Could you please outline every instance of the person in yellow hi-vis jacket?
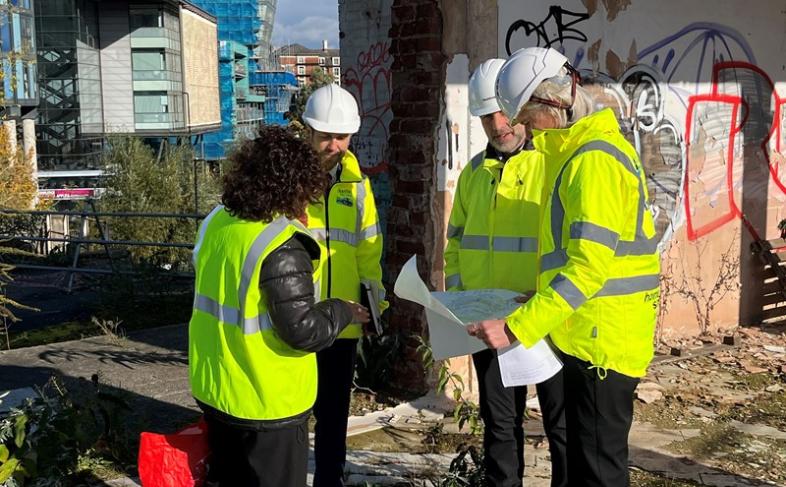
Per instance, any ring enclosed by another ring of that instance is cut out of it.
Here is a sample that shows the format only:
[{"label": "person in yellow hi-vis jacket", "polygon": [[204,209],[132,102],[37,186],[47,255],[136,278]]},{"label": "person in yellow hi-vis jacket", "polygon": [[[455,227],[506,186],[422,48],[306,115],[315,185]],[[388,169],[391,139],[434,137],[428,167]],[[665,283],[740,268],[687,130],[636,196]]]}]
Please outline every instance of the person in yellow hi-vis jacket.
[{"label": "person in yellow hi-vis jacket", "polygon": [[280,127],[265,126],[256,139],[245,142],[231,157],[232,164],[224,176],[222,202],[201,223],[194,250],[195,284],[194,307],[189,326],[189,377],[192,392],[208,423],[209,467],[207,486],[301,487],[306,484],[308,457],[308,419],[317,394],[317,368],[315,352],[330,346],[351,321],[366,321],[369,313],[360,305],[337,299],[319,300],[320,264],[326,253],[299,220],[309,202],[318,200],[327,182],[316,154],[292,133]]},{"label": "person in yellow hi-vis jacket", "polygon": [[564,56],[554,49],[526,48],[515,52],[500,70],[495,91],[504,112],[516,122],[536,130],[533,143],[546,160],[546,177],[538,255],[539,267],[537,294],[504,320],[488,320],[471,325],[468,332],[484,340],[490,348],[502,348],[517,338],[526,348],[549,335],[564,364],[562,405],[566,416],[568,477],[569,486],[597,487],[628,486],[628,434],[631,427],[634,391],[654,355],[653,340],[659,302],[659,256],[653,218],[649,206],[645,174],[635,150],[623,137],[613,111],[607,109],[596,112],[587,92],[578,86],[579,76]]},{"label": "person in yellow hi-vis jacket", "polygon": [[[388,306],[382,284],[381,260],[383,244],[374,197],[369,180],[361,172],[357,157],[348,150],[352,134],[356,133],[361,125],[356,101],[350,93],[334,83],[314,91],[307,101],[303,117],[308,128],[307,139],[320,158],[324,171],[329,174],[330,183],[321,202],[308,206],[308,227],[314,236],[327,248],[328,254],[323,267],[322,295],[327,298],[339,298],[357,302],[361,301],[361,283],[371,286],[376,294],[380,313]],[[352,324],[343,331],[333,346],[318,353],[319,382],[317,400],[314,408],[315,424],[315,487],[342,486],[346,453],[346,435],[351,389],[354,372],[358,339],[364,335],[360,324]]]},{"label": "person in yellow hi-vis jacket", "polygon": [[[445,255],[446,288],[450,291],[495,288],[509,289],[523,294],[535,292],[537,273],[537,244],[540,204],[544,176],[543,157],[526,145],[527,137],[524,125],[511,126],[507,117],[503,114],[495,96],[495,82],[504,59],[491,59],[484,62],[474,71],[469,81],[469,110],[473,116],[478,116],[488,138],[487,149],[476,156],[460,173],[449,222]],[[487,484],[492,487],[521,487],[524,470],[524,437],[523,420],[526,404],[526,386],[507,388],[503,386],[496,350],[485,350],[472,355],[479,382],[480,410],[484,425],[484,458]],[[554,486],[561,486],[564,478],[564,415],[550,416],[549,388],[554,382],[548,381],[538,387],[545,427],[550,440]]]}]

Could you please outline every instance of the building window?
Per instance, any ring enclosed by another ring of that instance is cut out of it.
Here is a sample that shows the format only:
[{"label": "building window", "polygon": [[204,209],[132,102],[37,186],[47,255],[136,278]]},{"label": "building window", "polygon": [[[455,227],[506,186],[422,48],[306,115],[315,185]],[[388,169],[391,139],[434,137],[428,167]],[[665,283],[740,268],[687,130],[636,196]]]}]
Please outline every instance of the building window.
[{"label": "building window", "polygon": [[333,67],[332,70],[333,77],[340,78],[341,73],[340,72],[340,67]]},{"label": "building window", "polygon": [[306,70],[305,66],[297,66],[297,74],[300,75],[304,75],[306,74]]},{"label": "building window", "polygon": [[326,61],[324,57],[319,57],[319,64],[320,66],[324,66]]},{"label": "building window", "polygon": [[337,66],[341,65],[340,64],[340,57],[332,57],[332,65]]},{"label": "building window", "polygon": [[305,64],[306,62],[306,60],[304,56],[297,56],[297,63],[300,64]]},{"label": "building window", "polygon": [[130,30],[135,30],[139,28],[160,28],[164,27],[163,16],[163,10],[156,8],[132,8],[129,13]]}]

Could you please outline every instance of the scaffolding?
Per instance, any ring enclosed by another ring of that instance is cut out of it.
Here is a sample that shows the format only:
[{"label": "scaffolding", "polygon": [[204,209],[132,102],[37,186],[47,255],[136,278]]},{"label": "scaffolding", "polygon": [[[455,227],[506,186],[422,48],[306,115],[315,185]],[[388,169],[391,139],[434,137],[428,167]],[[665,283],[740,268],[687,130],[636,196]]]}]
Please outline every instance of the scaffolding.
[{"label": "scaffolding", "polygon": [[252,74],[251,82],[252,86],[256,87],[259,93],[265,95],[264,110],[264,120],[265,124],[274,125],[286,125],[288,122],[285,117],[285,113],[289,111],[293,93],[297,91],[298,87],[297,79],[294,74],[282,71],[270,71],[268,72],[258,72]]},{"label": "scaffolding", "polygon": [[[260,69],[253,52],[260,43],[260,32],[263,26],[261,2],[271,3],[267,0],[191,0],[192,3],[216,17],[218,21],[219,59],[219,76],[222,126],[220,131],[205,135],[205,157],[210,160],[222,159],[239,135],[246,135],[251,132],[248,122],[253,122],[254,117],[247,114],[263,103],[263,98],[250,98],[249,77]],[[258,118],[262,119],[262,111],[260,106]],[[238,120],[238,113],[242,114],[243,120]]]}]

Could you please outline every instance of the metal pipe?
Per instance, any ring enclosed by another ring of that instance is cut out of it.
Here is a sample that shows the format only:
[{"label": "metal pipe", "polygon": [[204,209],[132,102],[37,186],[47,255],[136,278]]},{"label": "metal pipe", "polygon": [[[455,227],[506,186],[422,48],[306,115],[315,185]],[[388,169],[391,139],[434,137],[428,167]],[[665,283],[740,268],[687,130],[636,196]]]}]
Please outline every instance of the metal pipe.
[{"label": "metal pipe", "polygon": [[172,248],[184,248],[191,249],[195,245],[192,243],[176,243],[156,242],[125,240],[106,240],[94,239],[72,238],[40,237],[5,235],[0,235],[0,241],[9,240],[38,241],[45,241],[84,244],[112,245],[141,246]]}]

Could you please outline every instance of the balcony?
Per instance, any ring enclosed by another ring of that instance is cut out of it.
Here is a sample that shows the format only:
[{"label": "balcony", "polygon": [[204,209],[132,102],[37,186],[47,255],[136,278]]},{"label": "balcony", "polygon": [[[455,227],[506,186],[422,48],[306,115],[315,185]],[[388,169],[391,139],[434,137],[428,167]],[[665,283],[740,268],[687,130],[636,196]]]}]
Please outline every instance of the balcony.
[{"label": "balcony", "polygon": [[130,35],[132,48],[168,48],[172,47],[165,28],[155,27],[142,27],[132,31]]}]

